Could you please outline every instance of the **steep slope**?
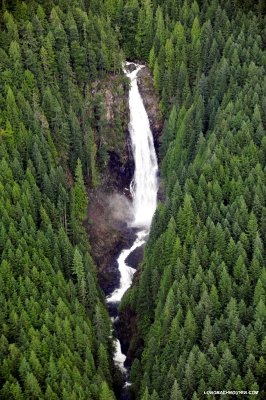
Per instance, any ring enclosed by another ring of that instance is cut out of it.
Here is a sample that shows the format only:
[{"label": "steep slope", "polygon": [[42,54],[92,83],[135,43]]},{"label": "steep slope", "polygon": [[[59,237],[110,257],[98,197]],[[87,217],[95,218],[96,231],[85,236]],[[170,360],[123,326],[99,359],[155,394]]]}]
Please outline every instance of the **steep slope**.
[{"label": "steep slope", "polygon": [[0,24],[0,370],[0,399],[114,399],[112,362],[111,325],[98,284],[85,227],[90,231],[90,222],[86,221],[88,202],[86,185],[93,191],[101,184],[108,186],[107,168],[125,161],[124,120],[109,107],[116,89],[123,98],[128,83],[119,74],[123,57],[119,45],[123,47],[126,57],[149,62],[156,92],[160,99],[160,111],[166,120],[160,150],[162,173],[166,201],[157,208],[143,262],[132,289],[123,298],[121,309],[130,319],[132,333],[138,329],[131,342],[130,354],[135,356],[131,371],[132,390],[137,400],[199,399],[209,390],[259,390],[258,399],[265,399],[266,353],[265,327],[266,323],[265,291],[266,199],[265,165],[266,161],[266,58],[265,1],[173,0],[87,0],[3,1],[1,7]]},{"label": "steep slope", "polygon": [[123,300],[122,309],[137,317],[138,335],[133,338],[131,348],[136,357],[131,370],[131,377],[136,398],[145,400],[192,399],[203,398],[205,390],[248,390],[259,391],[257,398],[263,399],[265,395],[266,308],[265,303],[266,277],[265,264],[266,224],[265,183],[266,117],[265,76],[266,68],[264,3],[215,2],[178,1],[154,2],[127,1],[125,7],[136,19],[135,43],[130,43],[138,57],[148,60],[153,72],[154,84],[161,98],[161,110],[167,118],[161,144],[162,170],[167,200],[158,206],[147,245],[143,264],[135,284]]},{"label": "steep slope", "polygon": [[88,201],[83,176],[91,187],[98,184],[108,162],[108,147],[122,128],[114,128],[112,132],[113,138],[106,139],[106,124],[101,95],[91,89],[92,83],[106,78],[107,74],[118,72],[121,67],[120,51],[113,31],[106,19],[97,15],[82,1],[69,2],[63,1],[48,1],[4,2],[1,11],[0,60],[0,238],[0,309],[0,397],[4,399],[112,399],[112,348],[110,336],[111,325],[96,279],[96,272],[90,253],[90,247],[83,224],[87,214]]}]

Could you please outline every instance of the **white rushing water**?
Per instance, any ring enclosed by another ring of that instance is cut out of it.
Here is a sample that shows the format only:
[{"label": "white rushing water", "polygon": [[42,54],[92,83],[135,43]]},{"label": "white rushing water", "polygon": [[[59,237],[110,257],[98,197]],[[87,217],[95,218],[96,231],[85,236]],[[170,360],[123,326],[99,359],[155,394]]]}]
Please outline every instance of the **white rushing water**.
[{"label": "white rushing water", "polygon": [[[135,165],[134,176],[130,186],[133,202],[133,219],[130,223],[131,226],[137,229],[137,237],[131,248],[122,250],[117,260],[120,273],[120,282],[119,286],[107,299],[107,303],[119,303],[125,293],[131,285],[135,270],[126,264],[125,260],[135,249],[143,245],[146,241],[153,215],[156,208],[157,200],[158,180],[157,182],[158,167],[152,132],[151,132],[149,120],[137,84],[137,74],[143,66],[135,64],[136,68],[132,73],[125,70],[126,75],[130,78],[131,84],[129,95],[130,120],[129,127],[132,149]],[[122,372],[126,372],[124,365],[126,357],[122,352],[119,340],[115,340],[115,350],[114,361]],[[134,63],[125,63],[129,65]]]},{"label": "white rushing water", "polygon": [[119,288],[115,289],[114,292],[106,299],[110,303],[116,303],[120,302],[124,294],[128,289],[131,285],[134,273],[136,272],[136,270],[127,265],[125,261],[128,256],[138,247],[142,246],[145,242],[145,238],[147,235],[147,231],[141,231],[137,233],[137,238],[133,244],[131,248],[123,250],[120,254],[117,260],[118,264],[118,268],[120,272],[120,283]]},{"label": "white rushing water", "polygon": [[158,184],[157,180],[158,168],[157,159],[154,145],[153,138],[147,113],[144,106],[143,101],[138,88],[137,79],[137,75],[139,71],[143,66],[138,65],[135,71],[126,74],[131,80],[131,88],[129,94],[130,122],[129,126],[132,148],[135,164],[135,170],[133,179],[131,183],[131,192],[133,199],[133,208],[134,218],[133,225],[137,227],[142,227],[149,229],[155,209],[156,209]]}]

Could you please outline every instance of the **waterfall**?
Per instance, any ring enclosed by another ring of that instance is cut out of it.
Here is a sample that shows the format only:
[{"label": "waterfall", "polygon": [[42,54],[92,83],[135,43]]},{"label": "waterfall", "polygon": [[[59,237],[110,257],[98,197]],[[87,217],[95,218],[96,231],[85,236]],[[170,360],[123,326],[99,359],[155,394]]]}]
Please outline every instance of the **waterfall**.
[{"label": "waterfall", "polygon": [[127,74],[131,81],[131,88],[129,94],[130,122],[129,127],[132,148],[135,164],[135,170],[133,179],[131,185],[131,192],[133,199],[133,212],[134,218],[133,225],[137,227],[143,227],[149,229],[154,212],[156,208],[158,186],[157,181],[158,165],[154,145],[153,138],[147,113],[144,106],[143,101],[138,88],[137,79],[137,75],[142,66],[137,66],[136,70]]},{"label": "waterfall", "polygon": [[[121,300],[123,295],[131,285],[135,270],[126,264],[125,260],[135,249],[143,245],[146,241],[154,212],[156,208],[157,200],[158,181],[157,177],[158,173],[158,167],[152,132],[151,131],[149,121],[137,83],[137,74],[144,66],[135,64],[136,69],[132,72],[128,72],[125,67],[124,73],[130,78],[131,84],[129,92],[129,100],[130,118],[129,129],[135,165],[134,175],[130,187],[133,203],[133,220],[129,222],[130,226],[137,230],[137,237],[131,248],[122,250],[117,260],[120,273],[120,283],[118,288],[107,298],[107,302],[118,304]],[[124,374],[126,371],[124,364],[126,357],[122,352],[120,342],[116,339],[114,361]],[[134,63],[125,63],[129,65]]]}]

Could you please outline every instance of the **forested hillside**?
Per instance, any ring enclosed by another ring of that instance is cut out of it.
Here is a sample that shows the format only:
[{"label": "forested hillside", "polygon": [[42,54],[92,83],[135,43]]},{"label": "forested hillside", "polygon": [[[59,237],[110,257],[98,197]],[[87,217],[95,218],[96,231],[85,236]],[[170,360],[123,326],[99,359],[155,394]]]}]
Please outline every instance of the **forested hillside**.
[{"label": "forested hillside", "polygon": [[0,56],[0,297],[0,399],[112,399],[110,320],[97,284],[94,264],[90,256],[90,246],[82,224],[87,212],[87,196],[83,175],[90,186],[99,183],[101,172],[105,165],[107,152],[102,137],[106,130],[100,98],[92,99],[91,83],[121,69],[121,59],[119,46],[110,24],[106,19],[95,14],[81,1],[22,1],[11,2],[4,2],[1,12]]},{"label": "forested hillside", "polygon": [[121,311],[131,315],[135,325],[130,350],[135,357],[130,376],[134,398],[141,400],[162,400],[203,399],[207,390],[257,390],[260,394],[249,398],[266,398],[266,253],[266,16],[266,1],[214,0],[45,0],[3,0],[0,13],[0,399],[71,399],[114,400],[111,324],[97,280],[96,270],[85,226],[88,204],[87,190],[100,184],[108,163],[108,151],[123,147],[124,126],[117,112],[110,130],[104,106],[104,91],[126,89],[127,81],[120,75],[123,58],[147,63],[152,72],[155,90],[160,99],[160,109],[165,121],[160,148],[161,180],[166,200],[157,207],[143,261],[131,288],[122,300]]},{"label": "forested hillside", "polygon": [[[265,296],[266,286],[265,255],[266,234],[266,183],[265,179],[266,145],[266,33],[265,2],[248,3],[224,1],[143,1],[140,6],[133,0],[125,4],[125,45],[126,53],[148,61],[153,73],[155,87],[161,98],[161,110],[167,118],[162,138],[161,152],[163,181],[166,195],[166,203],[158,205],[139,278],[124,300],[122,310],[132,309],[137,317],[139,336],[132,341],[131,347],[137,356],[131,370],[133,389],[138,399],[147,400],[203,399],[206,390],[260,390],[259,395],[253,397],[263,399],[266,395],[266,340],[265,336],[266,318]],[[128,28],[130,19],[137,21]],[[144,343],[142,355],[140,347]]]}]

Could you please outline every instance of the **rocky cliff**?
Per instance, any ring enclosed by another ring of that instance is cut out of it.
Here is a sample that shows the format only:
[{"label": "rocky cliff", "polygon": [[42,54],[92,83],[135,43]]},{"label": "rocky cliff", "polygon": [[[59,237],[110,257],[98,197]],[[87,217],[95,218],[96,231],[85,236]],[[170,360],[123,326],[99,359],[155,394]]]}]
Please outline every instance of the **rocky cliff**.
[{"label": "rocky cliff", "polygon": [[[128,83],[126,77],[111,75],[103,81],[95,82],[92,89],[93,96],[100,96],[105,114],[105,120],[107,125],[105,129],[104,143],[108,151],[108,162],[101,178],[101,184],[97,187],[89,190],[89,205],[87,226],[92,248],[92,255],[96,263],[99,282],[105,294],[109,294],[119,284],[119,274],[116,259],[121,249],[128,246],[134,239],[134,232],[129,230],[124,221],[130,217],[130,192],[129,187],[134,171],[134,162],[131,151],[130,138],[128,128],[129,119],[128,96]],[[159,100],[154,91],[152,79],[149,69],[145,66],[138,74],[138,83],[149,118],[157,150],[159,146],[160,136],[162,129],[162,120],[159,109]],[[133,69],[135,65],[131,64],[126,68]]]}]

